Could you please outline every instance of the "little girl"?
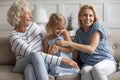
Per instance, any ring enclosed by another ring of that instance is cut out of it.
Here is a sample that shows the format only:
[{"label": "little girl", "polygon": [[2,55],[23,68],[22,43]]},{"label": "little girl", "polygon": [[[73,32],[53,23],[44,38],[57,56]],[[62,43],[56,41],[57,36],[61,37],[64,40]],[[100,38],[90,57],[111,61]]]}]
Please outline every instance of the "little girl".
[{"label": "little girl", "polygon": [[[64,47],[56,45],[56,43],[58,40],[62,40],[71,41],[71,39],[65,27],[66,25],[66,21],[63,15],[59,13],[53,13],[50,17],[49,21],[46,26],[47,36],[44,38],[43,43],[44,47],[44,51],[50,54],[63,57],[70,59],[72,59],[72,53],[71,53],[72,51],[70,47]],[[79,69],[75,69],[67,65],[63,64],[62,64],[59,66],[54,65],[52,64],[48,64],[49,72],[49,73],[55,77],[60,76],[68,75],[77,74],[79,73]]]}]

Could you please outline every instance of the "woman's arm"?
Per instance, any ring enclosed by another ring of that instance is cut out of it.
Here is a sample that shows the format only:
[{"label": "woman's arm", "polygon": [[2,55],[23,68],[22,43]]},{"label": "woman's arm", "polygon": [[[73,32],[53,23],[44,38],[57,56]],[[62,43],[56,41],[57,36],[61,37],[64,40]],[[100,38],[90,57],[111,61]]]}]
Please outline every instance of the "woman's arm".
[{"label": "woman's arm", "polygon": [[[45,53],[41,52],[40,54],[41,54],[45,62],[48,63],[58,65],[62,64],[61,63],[61,62],[74,68],[79,68],[76,62],[70,59],[65,58],[52,55]],[[38,52],[38,54],[39,54],[39,53]]]},{"label": "woman's arm", "polygon": [[12,50],[16,55],[18,55],[25,56],[30,54],[34,52],[34,48],[33,50],[30,45],[26,42],[26,40],[21,39],[21,37],[15,34],[14,34],[10,36],[9,39],[11,44]]},{"label": "woman's arm", "polygon": [[59,51],[65,52],[68,53],[72,52],[72,48],[70,47],[66,47],[57,45]]},{"label": "woman's arm", "polygon": [[79,43],[72,42],[62,41],[58,41],[57,44],[63,46],[69,46],[77,50],[78,50],[91,54],[93,53],[98,45],[100,38],[100,32],[98,31],[96,31],[92,36],[90,40],[90,41],[89,45],[77,44]]},{"label": "woman's arm", "polygon": [[73,56],[73,60],[77,62],[78,58],[78,51],[75,49],[74,48],[72,52]]}]

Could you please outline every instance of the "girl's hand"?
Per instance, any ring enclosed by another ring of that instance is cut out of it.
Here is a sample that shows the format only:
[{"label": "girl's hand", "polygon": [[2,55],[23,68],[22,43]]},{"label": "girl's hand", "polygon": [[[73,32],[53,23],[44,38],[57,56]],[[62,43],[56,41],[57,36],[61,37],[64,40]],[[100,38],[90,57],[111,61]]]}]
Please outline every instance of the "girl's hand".
[{"label": "girl's hand", "polygon": [[79,67],[76,62],[70,59],[62,58],[62,62],[65,64],[77,69],[79,69]]},{"label": "girl's hand", "polygon": [[53,55],[57,53],[58,52],[58,48],[57,45],[51,45],[50,47],[49,45],[48,52],[49,54]]}]

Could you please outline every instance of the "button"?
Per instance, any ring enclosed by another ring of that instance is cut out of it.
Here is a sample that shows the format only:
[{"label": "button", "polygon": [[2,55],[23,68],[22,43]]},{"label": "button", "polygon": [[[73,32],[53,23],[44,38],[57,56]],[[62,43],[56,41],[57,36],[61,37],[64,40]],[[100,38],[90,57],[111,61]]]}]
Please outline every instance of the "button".
[{"label": "button", "polygon": [[115,49],[117,47],[113,46],[112,45],[112,49]]}]

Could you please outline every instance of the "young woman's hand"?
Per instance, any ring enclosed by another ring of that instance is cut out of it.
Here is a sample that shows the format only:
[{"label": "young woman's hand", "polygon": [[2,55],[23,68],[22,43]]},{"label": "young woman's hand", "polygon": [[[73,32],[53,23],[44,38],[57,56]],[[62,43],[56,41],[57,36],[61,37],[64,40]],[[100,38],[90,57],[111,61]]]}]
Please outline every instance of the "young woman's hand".
[{"label": "young woman's hand", "polygon": [[77,69],[79,69],[79,67],[76,62],[70,59],[62,58],[62,60],[61,61],[65,64]]},{"label": "young woman's hand", "polygon": [[68,41],[60,40],[56,42],[57,45],[62,46],[67,46],[65,47],[69,46],[70,42]]},{"label": "young woman's hand", "polygon": [[48,52],[49,54],[53,55],[57,53],[58,52],[58,48],[57,45],[51,45],[50,47],[49,45]]}]

